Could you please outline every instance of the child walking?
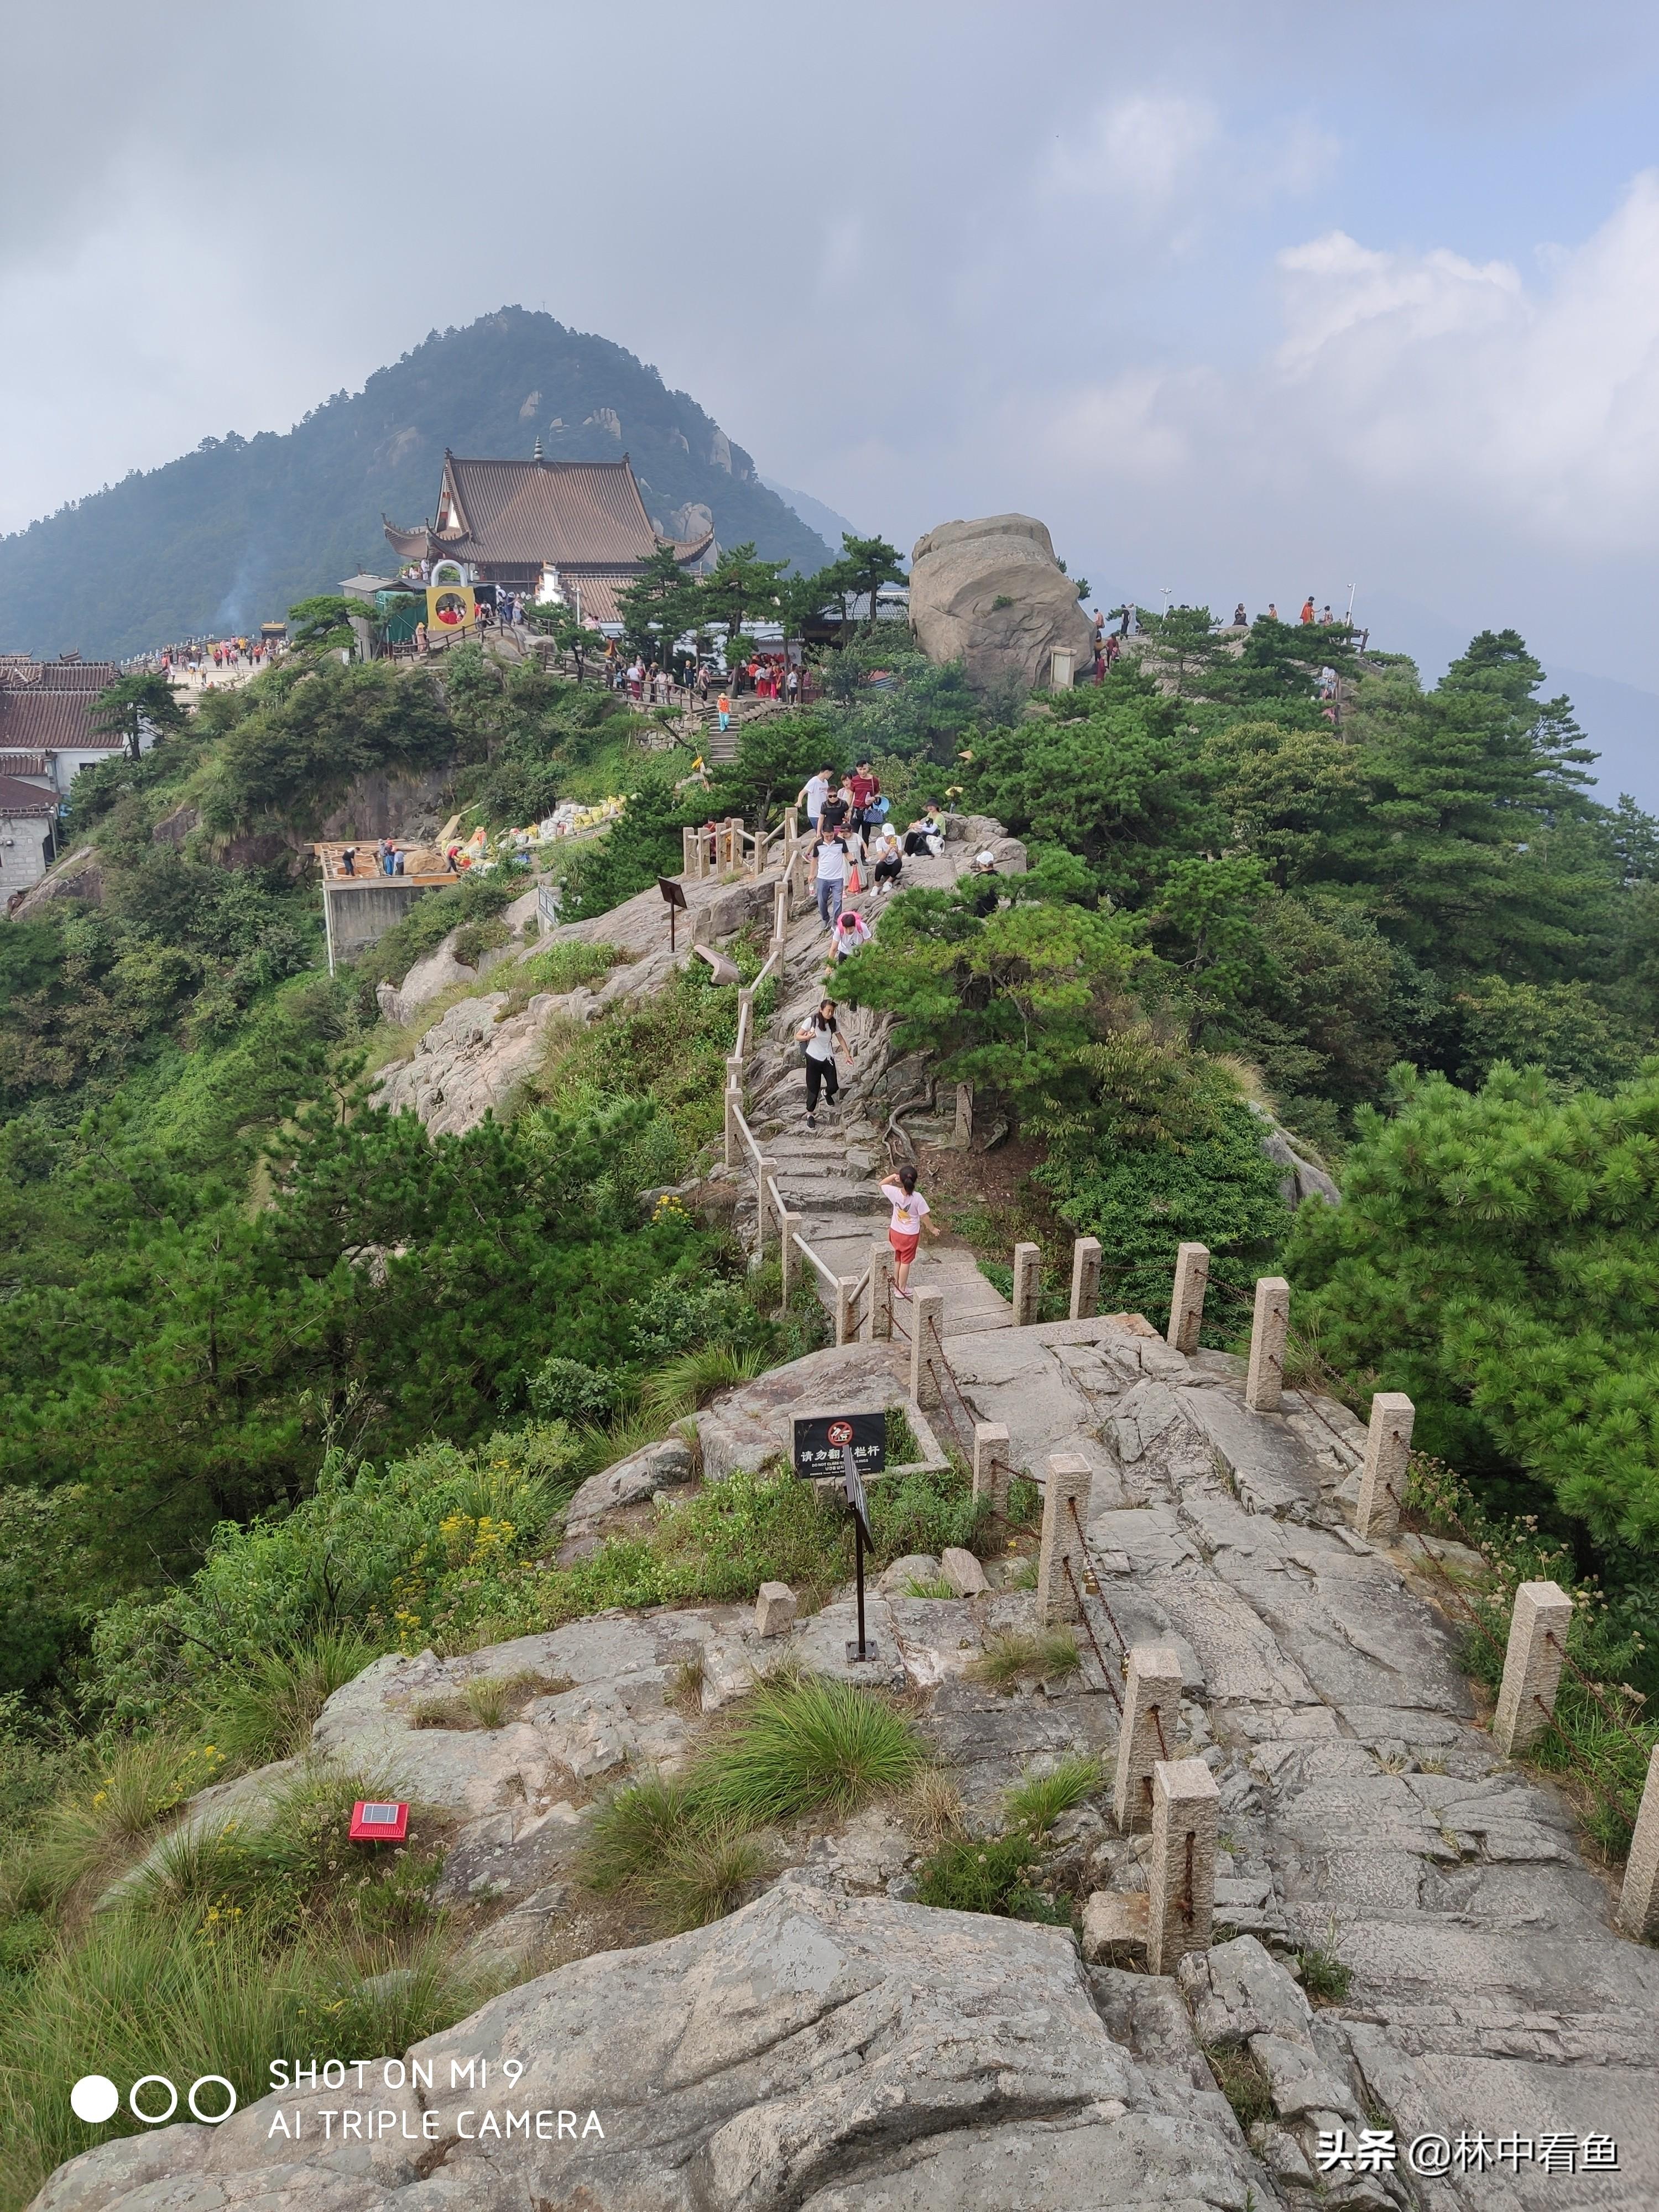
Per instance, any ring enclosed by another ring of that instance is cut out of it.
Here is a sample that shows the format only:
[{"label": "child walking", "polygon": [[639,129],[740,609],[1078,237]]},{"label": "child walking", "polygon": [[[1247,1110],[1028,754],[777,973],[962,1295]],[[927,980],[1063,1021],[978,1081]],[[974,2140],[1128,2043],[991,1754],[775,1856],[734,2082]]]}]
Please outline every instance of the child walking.
[{"label": "child walking", "polygon": [[908,1280],[925,1222],[929,1236],[938,1237],[938,1230],[927,1218],[931,1210],[927,1200],[916,1189],[917,1176],[915,1168],[907,1165],[884,1178],[880,1186],[893,1208],[888,1238],[896,1255],[896,1292],[900,1297],[908,1298]]}]

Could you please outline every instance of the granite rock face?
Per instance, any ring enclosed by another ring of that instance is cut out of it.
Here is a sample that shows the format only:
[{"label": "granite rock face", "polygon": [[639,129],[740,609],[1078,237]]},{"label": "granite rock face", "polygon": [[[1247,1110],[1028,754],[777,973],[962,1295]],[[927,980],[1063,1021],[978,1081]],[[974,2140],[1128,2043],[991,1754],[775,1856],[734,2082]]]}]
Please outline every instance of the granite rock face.
[{"label": "granite rock face", "polygon": [[981,686],[1013,677],[1025,687],[1048,684],[1054,649],[1072,652],[1075,675],[1092,653],[1092,629],[1078,599],[1076,584],[1060,568],[1047,526],[1028,515],[1005,514],[941,525],[918,540],[913,552],[909,604],[911,623],[921,648],[937,663],[963,658],[971,680]]},{"label": "granite rock face", "polygon": [[[1107,2030],[1067,1932],[823,1891],[802,1875],[717,1925],[641,1949],[600,1954],[513,1990],[408,2055],[432,2072],[432,2087],[268,2097],[218,2130],[185,2124],[92,2150],[58,2171],[36,2201],[35,2212],[195,2212],[256,2202],[262,2212],[538,2212],[556,2206],[615,2212],[869,2211],[1079,2212],[1105,2204],[1232,2212],[1278,2201],[1217,2095],[1198,2090],[1179,2066],[1145,2063]],[[323,2136],[322,2106],[393,2114],[373,2142]],[[301,2135],[271,2135],[278,2112]]]}]

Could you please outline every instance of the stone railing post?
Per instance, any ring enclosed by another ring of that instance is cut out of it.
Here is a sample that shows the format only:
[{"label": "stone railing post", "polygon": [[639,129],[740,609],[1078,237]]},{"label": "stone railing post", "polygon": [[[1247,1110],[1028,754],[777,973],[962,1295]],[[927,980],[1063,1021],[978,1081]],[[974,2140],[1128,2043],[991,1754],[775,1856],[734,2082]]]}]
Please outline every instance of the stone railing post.
[{"label": "stone railing post", "polygon": [[1175,1349],[1189,1356],[1199,1348],[1210,1261],[1209,1249],[1200,1243],[1183,1243],[1178,1245],[1175,1282],[1166,1341]]},{"label": "stone railing post", "polygon": [[910,1325],[912,1332],[910,1349],[910,1395],[919,1408],[925,1410],[939,1406],[944,1396],[939,1369],[942,1357],[943,1295],[939,1291],[914,1291],[909,1300]]},{"label": "stone railing post", "polygon": [[1256,1282],[1253,1327],[1244,1395],[1245,1403],[1253,1412],[1276,1412],[1280,1403],[1288,1322],[1290,1285],[1284,1278],[1262,1278]]},{"label": "stone railing post", "polygon": [[790,906],[790,896],[788,870],[791,861],[786,861],[786,872],[775,888],[773,924],[773,941],[775,945],[781,947],[787,938]]},{"label": "stone railing post", "polygon": [[777,1165],[775,1159],[762,1155],[757,1164],[757,1226],[756,1264],[757,1267],[764,1263],[769,1205],[769,1183],[775,1176]]},{"label": "stone railing post", "polygon": [[682,829],[682,875],[688,878],[692,876],[695,862],[694,846],[697,833],[694,826],[687,825]]},{"label": "stone railing post", "polygon": [[727,817],[726,830],[727,865],[734,872],[741,870],[743,860],[743,845],[744,824],[740,814]]},{"label": "stone railing post", "polygon": [[1086,1527],[1092,1478],[1089,1462],[1078,1454],[1057,1454],[1047,1461],[1036,1602],[1037,1620],[1042,1626],[1081,1620],[1086,1562],[1082,1529]]},{"label": "stone railing post", "polygon": [[1360,1492],[1357,1507],[1356,1530],[1360,1538],[1385,1543],[1396,1534],[1406,1488],[1415,1406],[1408,1395],[1398,1393],[1378,1393],[1372,1395]]},{"label": "stone railing post", "polygon": [[838,1277],[836,1285],[834,1316],[834,1343],[839,1347],[854,1340],[857,1334],[854,1316],[856,1309],[856,1278]]},{"label": "stone railing post", "polygon": [[1095,1316],[1098,1313],[1103,1249],[1097,1238],[1087,1237],[1074,1240],[1069,1316],[1073,1321]]},{"label": "stone railing post", "polygon": [[1037,1320],[1041,1265],[1040,1248],[1034,1243],[1020,1242],[1014,1246],[1012,1295],[1013,1326],[1018,1328],[1034,1325]]},{"label": "stone railing post", "polygon": [[973,1449],[973,1497],[975,1502],[983,1498],[989,1498],[991,1518],[1006,1522],[1008,1507],[1010,1432],[1005,1425],[978,1422],[975,1424]]},{"label": "stone railing post", "polygon": [[785,1210],[781,1219],[781,1309],[787,1312],[792,1297],[799,1264],[799,1256],[793,1240],[801,1231],[802,1214]]},{"label": "stone railing post", "polygon": [[1523,1750],[1543,1732],[1553,1713],[1573,1608],[1571,1598],[1553,1582],[1530,1582],[1520,1584],[1516,1594],[1502,1683],[1492,1724],[1492,1737],[1507,1757]]},{"label": "stone railing post", "polygon": [[1121,1834],[1151,1826],[1152,1812],[1152,1772],[1157,1763],[1173,1759],[1182,1684],[1181,1660],[1174,1646],[1138,1644],[1130,1648],[1120,1732],[1114,1798],[1114,1814]]},{"label": "stone railing post", "polygon": [[766,838],[761,817],[757,815],[751,859],[751,876],[756,880],[761,879],[765,869]]},{"label": "stone railing post", "polygon": [[1656,1744],[1651,1754],[1618,1908],[1619,1923],[1631,1936],[1645,1940],[1659,1933],[1659,1747]]},{"label": "stone railing post", "polygon": [[725,1095],[724,1163],[729,1169],[738,1164],[738,1151],[740,1141],[737,1116],[740,1109],[740,1091],[737,1084],[729,1076]]},{"label": "stone railing post", "polygon": [[1147,1965],[1150,1974],[1168,1974],[1185,1954],[1209,1946],[1213,1917],[1219,1790],[1212,1776],[1201,1759],[1156,1762],[1152,1771],[1152,1847],[1148,1869]]},{"label": "stone railing post", "polygon": [[891,1340],[891,1293],[894,1277],[895,1257],[891,1243],[884,1239],[872,1243],[866,1310],[860,1334],[863,1341],[881,1341]]}]

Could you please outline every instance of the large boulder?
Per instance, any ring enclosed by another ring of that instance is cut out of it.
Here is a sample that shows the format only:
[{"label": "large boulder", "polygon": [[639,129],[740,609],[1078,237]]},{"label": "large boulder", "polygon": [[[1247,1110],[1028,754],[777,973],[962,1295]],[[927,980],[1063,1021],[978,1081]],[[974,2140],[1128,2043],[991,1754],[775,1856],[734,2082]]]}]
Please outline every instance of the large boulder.
[{"label": "large boulder", "polygon": [[1025,686],[1046,686],[1051,680],[1053,652],[1062,648],[1073,653],[1074,674],[1092,653],[1092,629],[1077,598],[1076,585],[1060,567],[1047,526],[1032,517],[1015,514],[945,523],[918,539],[914,550],[909,592],[910,618],[919,644],[938,663],[962,658],[974,683],[983,687],[1012,678]]},{"label": "large boulder", "polygon": [[218,2130],[181,2124],[90,2150],[57,2172],[36,2201],[36,2212],[185,2212],[255,2203],[265,2212],[386,2212],[463,2206],[487,2212],[586,2206],[609,2212],[692,2212],[696,2207],[838,2212],[880,2204],[912,2212],[1079,2212],[1105,2204],[1231,2212],[1276,2201],[1218,2094],[1194,2089],[1189,2069],[1148,2063],[1111,2037],[1096,2008],[1069,1931],[865,1897],[839,1897],[794,1876],[727,1920],[668,1942],[586,1958],[496,1998],[468,2021],[413,2049],[422,2089],[404,2089],[405,2067],[371,2058],[345,2089],[287,2091],[264,2099]]}]

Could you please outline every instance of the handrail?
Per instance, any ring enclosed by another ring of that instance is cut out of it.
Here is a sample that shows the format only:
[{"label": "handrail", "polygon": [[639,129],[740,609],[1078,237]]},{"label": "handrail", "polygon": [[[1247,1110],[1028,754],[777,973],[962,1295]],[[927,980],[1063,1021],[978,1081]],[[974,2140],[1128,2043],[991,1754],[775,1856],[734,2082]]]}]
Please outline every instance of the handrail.
[{"label": "handrail", "polygon": [[839,1279],[820,1258],[803,1237],[795,1231],[792,1239],[794,1245],[823,1279],[832,1291],[839,1290]]},{"label": "handrail", "polygon": [[757,1142],[749,1127],[740,1108],[734,1104],[732,1108],[733,1117],[739,1133],[748,1146],[756,1161],[758,1171],[758,1164],[763,1156]]}]

